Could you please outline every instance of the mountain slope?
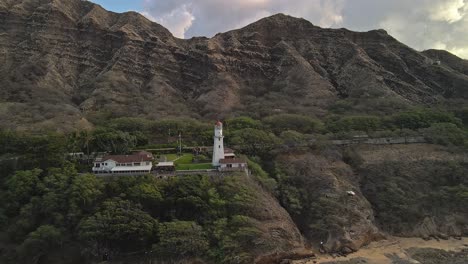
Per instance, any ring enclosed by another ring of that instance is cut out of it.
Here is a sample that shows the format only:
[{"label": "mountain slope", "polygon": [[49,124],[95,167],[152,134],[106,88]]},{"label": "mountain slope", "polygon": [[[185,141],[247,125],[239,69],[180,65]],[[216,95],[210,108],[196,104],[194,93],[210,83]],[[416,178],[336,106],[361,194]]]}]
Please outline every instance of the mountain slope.
[{"label": "mountain slope", "polygon": [[313,113],[320,116],[339,98],[389,98],[409,104],[431,104],[447,98],[468,98],[468,78],[466,70],[446,64],[435,65],[431,54],[417,52],[394,39],[384,31],[354,32],[344,29],[322,29],[305,20],[279,14],[259,21],[243,28],[220,34],[212,38],[195,38],[184,40],[173,37],[167,29],[133,12],[118,14],[106,11],[99,6],[86,1],[70,0],[0,0],[0,57],[4,63],[0,67],[0,114],[4,127],[19,129],[39,128],[70,129],[90,126],[86,118],[96,113],[104,113],[115,116],[145,116],[154,118],[167,116],[222,117],[235,113],[262,116],[277,112]]}]

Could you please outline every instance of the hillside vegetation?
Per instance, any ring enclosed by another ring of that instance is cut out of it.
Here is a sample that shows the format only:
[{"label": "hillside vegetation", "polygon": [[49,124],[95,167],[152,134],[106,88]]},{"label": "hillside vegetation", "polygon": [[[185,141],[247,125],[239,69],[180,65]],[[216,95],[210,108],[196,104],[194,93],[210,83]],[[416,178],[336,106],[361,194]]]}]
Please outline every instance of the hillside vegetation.
[{"label": "hillside vegetation", "polygon": [[[103,179],[87,173],[89,165],[66,154],[70,152],[84,152],[107,151],[115,153],[127,153],[134,149],[154,148],[155,155],[159,155],[157,148],[175,147],[174,136],[182,132],[184,145],[195,146],[211,144],[212,125],[189,119],[169,119],[156,121],[131,118],[113,119],[92,131],[64,134],[53,133],[37,135],[4,131],[0,133],[1,174],[2,204],[0,208],[2,259],[7,263],[80,263],[99,260],[106,256],[116,261],[127,259],[144,259],[167,260],[181,259],[220,263],[251,263],[256,259],[278,252],[289,254],[302,251],[307,244],[315,248],[323,240],[325,249],[331,252],[353,252],[366,244],[390,234],[407,236],[440,237],[466,235],[467,217],[466,205],[468,165],[464,159],[467,137],[463,114],[431,109],[415,109],[383,117],[367,116],[333,116],[323,122],[308,116],[279,114],[258,120],[247,117],[230,118],[224,121],[226,144],[250,158],[251,179],[241,175],[219,178],[200,175],[158,180],[150,176]],[[435,144],[362,147],[336,147],[328,140],[354,133],[372,136],[422,135]]]}]

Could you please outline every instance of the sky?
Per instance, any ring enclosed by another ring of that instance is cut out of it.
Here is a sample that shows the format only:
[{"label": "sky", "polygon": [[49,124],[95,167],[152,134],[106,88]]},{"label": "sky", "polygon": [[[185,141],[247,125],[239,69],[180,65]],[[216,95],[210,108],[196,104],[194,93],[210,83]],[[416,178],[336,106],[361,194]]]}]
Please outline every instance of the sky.
[{"label": "sky", "polygon": [[357,31],[364,31],[383,28],[390,34],[402,42],[418,50],[423,50],[432,48],[445,49],[461,57],[468,59],[468,0],[92,0],[107,9],[117,12],[136,11],[169,29],[178,38],[189,38],[195,36],[205,36],[210,37],[216,34],[244,26],[261,18],[278,13],[284,13],[292,16],[305,18],[314,24],[323,27],[339,28],[343,27]]}]

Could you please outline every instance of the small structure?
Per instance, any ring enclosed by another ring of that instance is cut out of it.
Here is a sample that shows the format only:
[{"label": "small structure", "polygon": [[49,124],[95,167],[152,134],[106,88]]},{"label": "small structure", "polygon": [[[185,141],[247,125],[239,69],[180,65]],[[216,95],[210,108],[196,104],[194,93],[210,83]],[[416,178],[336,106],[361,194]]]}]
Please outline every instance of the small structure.
[{"label": "small structure", "polygon": [[158,171],[175,171],[175,167],[174,162],[159,162],[156,166],[155,170]]},{"label": "small structure", "polygon": [[220,166],[218,168],[219,171],[244,171],[247,167],[247,163],[242,159],[235,158],[232,158],[228,159],[222,159],[218,162],[220,162]]},{"label": "small structure", "polygon": [[153,156],[150,152],[142,151],[131,155],[108,155],[101,157],[96,158],[92,169],[93,173],[99,175],[103,174],[108,175],[145,175],[151,173]]},{"label": "small structure", "polygon": [[236,156],[234,150],[233,150],[229,148],[225,148],[224,151],[224,158],[227,159],[232,159],[236,158]]}]

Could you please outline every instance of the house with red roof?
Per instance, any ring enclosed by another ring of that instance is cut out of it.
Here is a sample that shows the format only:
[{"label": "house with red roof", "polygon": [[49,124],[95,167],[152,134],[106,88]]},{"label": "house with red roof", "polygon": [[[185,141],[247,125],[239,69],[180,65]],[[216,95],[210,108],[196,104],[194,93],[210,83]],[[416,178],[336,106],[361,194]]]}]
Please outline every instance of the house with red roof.
[{"label": "house with red roof", "polygon": [[151,173],[154,158],[152,154],[146,151],[142,151],[137,153],[129,155],[105,155],[105,156],[96,158],[92,170],[94,174],[101,175],[120,175],[124,176],[131,175],[145,175]]}]

